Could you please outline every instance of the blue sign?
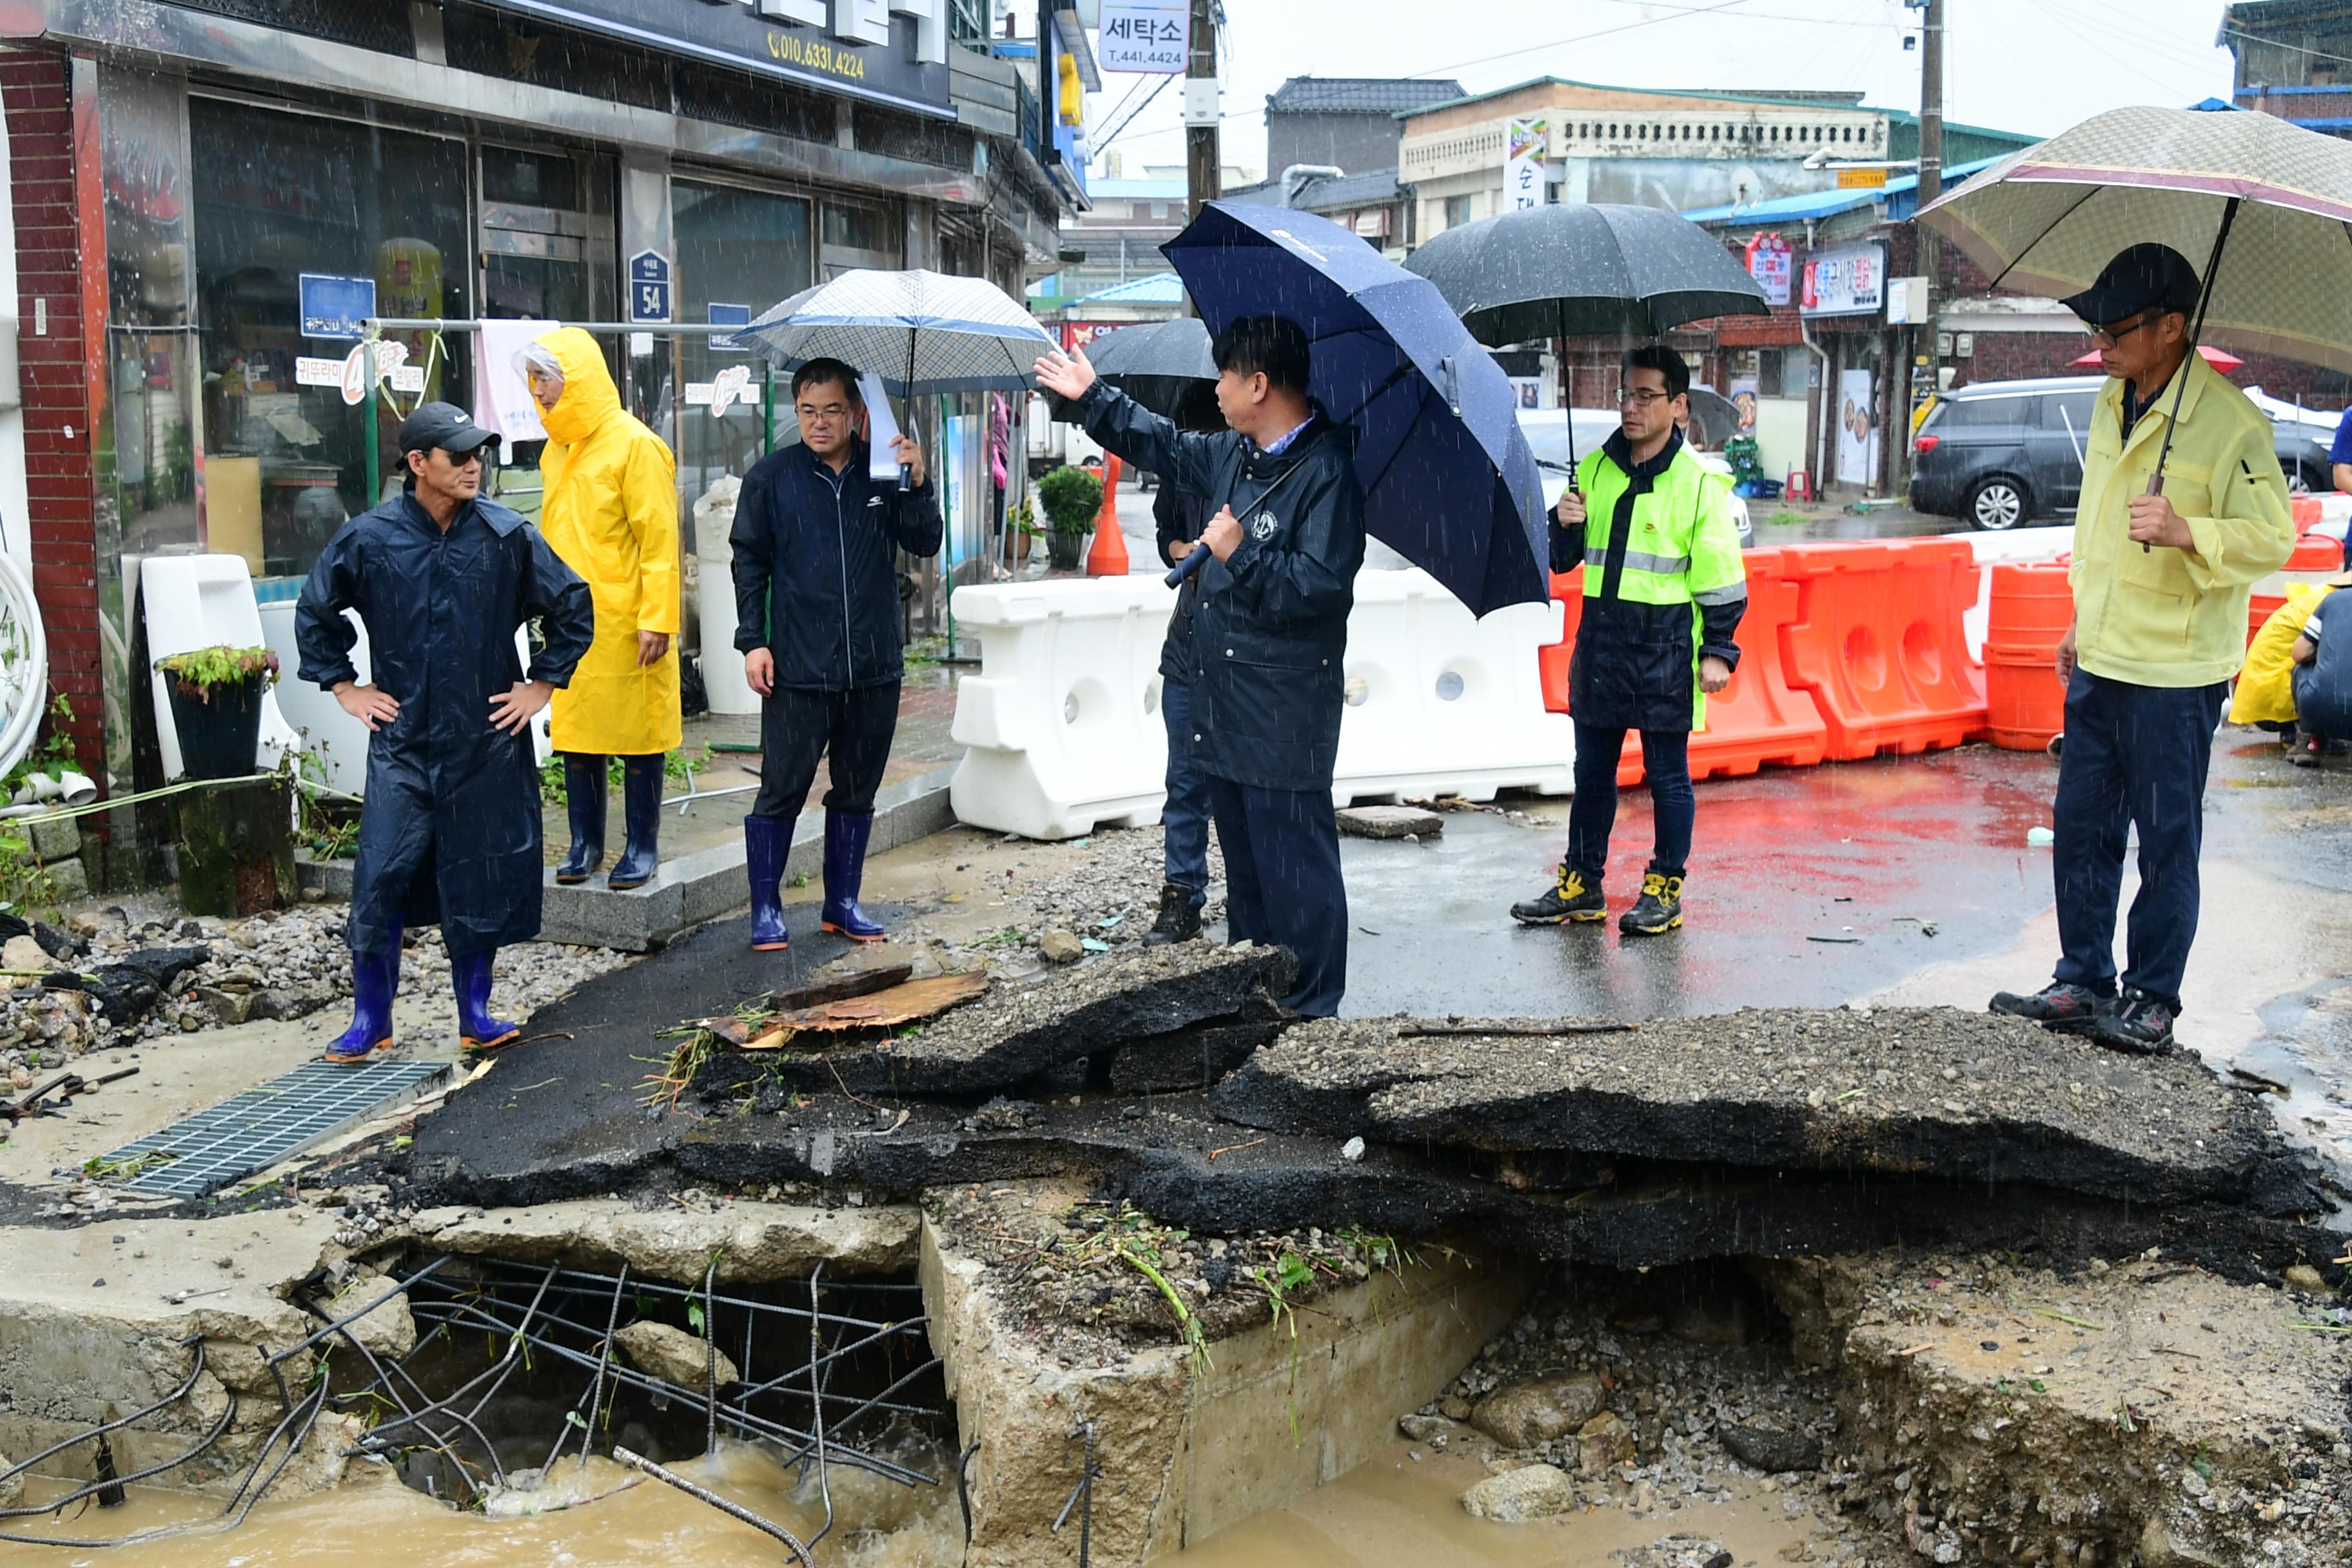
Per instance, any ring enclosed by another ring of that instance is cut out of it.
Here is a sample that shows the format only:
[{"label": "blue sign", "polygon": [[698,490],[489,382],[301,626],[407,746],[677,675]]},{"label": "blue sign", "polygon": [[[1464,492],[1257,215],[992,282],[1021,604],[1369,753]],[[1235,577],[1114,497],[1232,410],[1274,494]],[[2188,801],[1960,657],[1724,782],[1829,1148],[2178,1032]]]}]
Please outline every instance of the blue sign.
[{"label": "blue sign", "polygon": [[310,338],[357,341],[363,337],[363,321],[376,314],[376,283],[372,278],[302,273],[299,277],[299,306],[303,337]]},{"label": "blue sign", "polygon": [[658,250],[648,249],[635,254],[628,259],[628,321],[637,324],[666,323],[671,321],[672,265],[669,258]]},{"label": "blue sign", "polygon": [[[748,326],[752,317],[751,308],[747,305],[713,302],[708,306],[708,321],[713,325]],[[741,353],[747,349],[730,335],[713,334],[709,340],[709,346],[715,352]]]}]

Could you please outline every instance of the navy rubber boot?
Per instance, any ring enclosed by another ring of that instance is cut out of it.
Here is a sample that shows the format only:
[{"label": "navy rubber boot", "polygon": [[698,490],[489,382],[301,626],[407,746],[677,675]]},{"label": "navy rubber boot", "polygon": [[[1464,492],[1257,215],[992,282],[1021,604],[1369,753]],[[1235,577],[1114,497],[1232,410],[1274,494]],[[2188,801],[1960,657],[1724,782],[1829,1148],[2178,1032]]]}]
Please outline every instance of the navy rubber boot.
[{"label": "navy rubber boot", "polygon": [[350,1026],[325,1047],[323,1059],[341,1065],[358,1065],[393,1046],[393,1003],[397,991],[401,946],[399,927],[392,929],[389,945],[381,952],[352,952],[353,1015]]},{"label": "navy rubber boot", "polygon": [[572,837],[570,850],[555,872],[555,881],[567,886],[583,882],[603,866],[608,789],[607,758],[601,754],[564,753],[562,760],[568,817]]},{"label": "navy rubber boot", "polygon": [[624,804],[626,838],[625,848],[608,878],[608,888],[624,891],[642,885],[652,879],[658,862],[657,842],[659,812],[665,775],[664,754],[625,757]]},{"label": "navy rubber boot", "polygon": [[495,948],[471,953],[451,953],[451,969],[462,1050],[479,1051],[509,1043],[520,1035],[519,1026],[495,1018],[488,1010]]},{"label": "navy rubber boot", "polygon": [[857,903],[862,879],[863,863],[873,826],[873,815],[827,811],[824,875],[825,895],[820,921],[823,929],[858,942],[879,942],[887,935],[885,929],[866,918]]},{"label": "navy rubber boot", "polygon": [[756,951],[783,951],[790,942],[781,899],[782,881],[789,851],[793,821],[787,818],[747,816],[743,821],[752,917],[750,945]]}]

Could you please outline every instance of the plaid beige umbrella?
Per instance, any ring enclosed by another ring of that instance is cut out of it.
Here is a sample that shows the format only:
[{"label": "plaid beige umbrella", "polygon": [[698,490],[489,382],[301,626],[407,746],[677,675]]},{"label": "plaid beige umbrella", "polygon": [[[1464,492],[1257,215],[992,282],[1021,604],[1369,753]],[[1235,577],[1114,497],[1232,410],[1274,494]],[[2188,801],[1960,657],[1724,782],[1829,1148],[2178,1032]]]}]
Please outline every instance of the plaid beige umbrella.
[{"label": "plaid beige umbrella", "polygon": [[2000,288],[2062,297],[2084,289],[2115,254],[2136,242],[2163,242],[2207,268],[2201,340],[2242,352],[2268,353],[2352,372],[2352,144],[2257,112],[2210,112],[2137,107],[2107,111],[1991,166],[1920,211],[1920,220],[1958,245]]}]

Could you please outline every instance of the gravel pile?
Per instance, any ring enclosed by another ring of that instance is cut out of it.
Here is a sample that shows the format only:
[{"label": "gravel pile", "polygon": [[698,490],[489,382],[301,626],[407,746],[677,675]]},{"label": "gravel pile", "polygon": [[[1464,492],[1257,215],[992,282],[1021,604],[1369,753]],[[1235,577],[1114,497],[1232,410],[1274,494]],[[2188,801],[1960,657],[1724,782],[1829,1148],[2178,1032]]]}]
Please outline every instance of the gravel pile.
[{"label": "gravel pile", "polygon": [[[1115,946],[1139,942],[1156,919],[1159,893],[1164,882],[1164,834],[1158,826],[1146,828],[1101,828],[1083,842],[1088,852],[1084,861],[1056,874],[1007,888],[1008,907],[1027,917],[1022,923],[1024,942],[1034,947],[1048,926],[1065,927],[1083,939],[1093,938]],[[1225,917],[1223,866],[1213,832],[1207,858],[1210,880],[1203,923],[1222,922]]]},{"label": "gravel pile", "polygon": [[[61,957],[39,951],[37,937],[10,942],[6,967],[23,970],[56,967],[92,973],[157,948],[200,948],[209,955],[185,972],[143,1017],[120,1024],[81,993],[44,989],[38,980],[16,976],[0,994],[0,1070],[10,1083],[48,1062],[95,1048],[267,1019],[291,1019],[341,1007],[349,998],[351,954],[343,941],[347,905],[313,903],[247,920],[188,919],[137,921],[119,908],[74,916],[63,931],[43,931]],[[628,954],[604,950],[532,942],[499,951],[491,1006],[510,1017],[544,1005],[591,977],[628,962]],[[447,955],[437,929],[414,933],[403,954],[401,985],[404,996],[446,997],[450,984]]]}]

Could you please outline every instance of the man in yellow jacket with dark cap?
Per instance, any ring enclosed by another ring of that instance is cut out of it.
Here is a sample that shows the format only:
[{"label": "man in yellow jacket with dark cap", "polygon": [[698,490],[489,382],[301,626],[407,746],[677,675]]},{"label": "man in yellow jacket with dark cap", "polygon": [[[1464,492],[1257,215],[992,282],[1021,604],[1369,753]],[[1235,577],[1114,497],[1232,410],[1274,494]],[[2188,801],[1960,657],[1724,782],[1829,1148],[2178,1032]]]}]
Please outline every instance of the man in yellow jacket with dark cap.
[{"label": "man in yellow jacket with dark cap", "polygon": [[543,487],[540,529],[550,546],[592,589],[595,613],[595,641],[551,706],[551,744],[563,760],[572,844],[555,876],[560,884],[583,883],[600,866],[604,858],[609,755],[623,758],[625,844],[607,879],[612,889],[633,889],[651,879],[657,863],[657,826],[667,753],[681,743],[680,671],[674,642],[680,615],[680,547],[674,458],[663,440],[625,410],[595,339],[568,326],[541,335],[523,353],[524,369],[550,438],[541,462]]},{"label": "man in yellow jacket with dark cap", "polygon": [[[2251,584],[2281,568],[2294,550],[2294,532],[2270,421],[2191,349],[2187,326],[2200,289],[2193,266],[2169,247],[2142,243],[2116,255],[2089,289],[2063,300],[2091,329],[2108,378],[2091,416],[2070,571],[2075,617],[2055,657],[2066,689],[2063,747],[2053,809],[2053,878],[2061,954],[2052,984],[2033,994],[1996,994],[1990,1007],[2132,1054],[2168,1053],[2199,912],[2202,796],[2228,683],[2242,664]],[[2140,885],[2128,913],[2126,966],[2118,976],[2112,952],[2127,838],[2137,828]]]}]

